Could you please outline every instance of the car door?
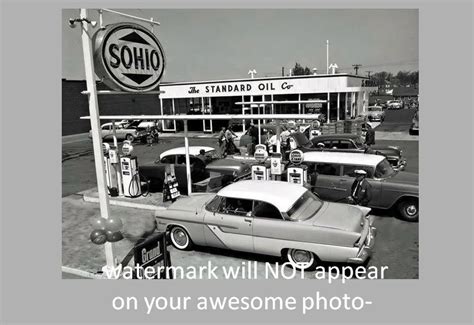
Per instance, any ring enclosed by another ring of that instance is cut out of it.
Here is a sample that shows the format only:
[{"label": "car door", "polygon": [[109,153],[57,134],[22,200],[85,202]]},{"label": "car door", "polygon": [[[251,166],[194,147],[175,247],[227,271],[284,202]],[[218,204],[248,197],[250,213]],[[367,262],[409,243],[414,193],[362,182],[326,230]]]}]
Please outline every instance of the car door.
[{"label": "car door", "polygon": [[337,183],[337,190],[339,194],[339,197],[344,198],[350,196],[351,194],[352,185],[355,179],[354,171],[358,169],[366,170],[367,174],[367,179],[371,186],[372,192],[372,198],[369,204],[371,206],[379,206],[381,198],[382,186],[380,181],[373,178],[374,171],[372,167],[367,166],[353,165],[342,165],[342,174]]},{"label": "car door", "polygon": [[335,201],[340,198],[340,193],[335,190],[337,182],[340,177],[340,172],[341,167],[339,164],[321,163],[316,163],[315,167],[317,173],[317,177],[315,185],[315,191],[322,199],[330,201]]},{"label": "car door", "polygon": [[206,242],[211,243],[217,240],[221,242],[226,248],[239,251],[254,252],[254,246],[252,232],[253,221],[252,210],[252,200],[239,199],[235,198],[222,197],[221,202],[215,212],[211,213],[206,212],[204,222],[211,232],[206,232]]},{"label": "car door", "polygon": [[101,132],[103,140],[109,140],[107,139],[111,138],[112,130],[111,132],[112,127],[109,123],[108,125],[104,125],[101,130]]},{"label": "car door", "polygon": [[253,214],[253,233],[255,253],[273,255],[278,255],[280,249],[276,241],[285,239],[285,235],[287,236],[290,229],[288,228],[291,222],[284,220],[280,211],[273,205],[266,202],[254,200]]}]

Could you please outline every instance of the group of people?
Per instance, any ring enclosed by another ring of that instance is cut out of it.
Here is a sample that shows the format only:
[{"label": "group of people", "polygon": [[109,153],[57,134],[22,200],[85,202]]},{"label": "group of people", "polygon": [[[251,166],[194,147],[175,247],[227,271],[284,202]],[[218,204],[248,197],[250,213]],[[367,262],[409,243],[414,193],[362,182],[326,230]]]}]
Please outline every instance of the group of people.
[{"label": "group of people", "polygon": [[235,147],[234,138],[238,136],[232,131],[232,127],[230,126],[226,126],[228,127],[222,127],[220,132],[218,136],[218,142],[219,146],[220,156],[223,157],[227,156],[227,155],[236,153],[238,150],[236,146]]}]

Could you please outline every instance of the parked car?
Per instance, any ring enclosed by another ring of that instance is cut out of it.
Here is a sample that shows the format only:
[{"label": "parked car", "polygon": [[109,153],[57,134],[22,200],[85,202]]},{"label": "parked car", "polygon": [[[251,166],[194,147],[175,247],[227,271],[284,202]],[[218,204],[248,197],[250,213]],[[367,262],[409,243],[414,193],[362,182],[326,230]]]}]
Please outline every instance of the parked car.
[{"label": "parked car", "polygon": [[363,112],[359,115],[365,118],[366,117],[368,121],[372,122],[377,121],[383,122],[385,118],[385,110],[384,112],[381,106],[369,106],[366,112]]},{"label": "parked car", "polygon": [[291,149],[299,149],[304,152],[309,151],[323,151],[346,152],[376,154],[386,157],[392,166],[392,168],[398,171],[404,170],[407,163],[406,158],[403,157],[403,152],[400,148],[395,146],[375,145],[367,146],[363,137],[356,134],[349,133],[341,134],[333,134],[317,136],[310,140],[300,133],[295,133],[291,135],[290,143]]},{"label": "parked car", "polygon": [[[251,176],[251,164],[243,160],[229,158],[219,159],[213,147],[190,146],[189,149],[191,169],[191,177],[192,181],[195,186],[195,191],[217,190],[231,182]],[[184,146],[164,151],[154,163],[139,166],[139,172],[141,177],[145,180],[149,181],[150,192],[162,192],[166,166],[170,164],[174,165],[175,173],[178,183],[178,190],[186,194],[187,190],[187,180],[185,154]],[[202,148],[205,152],[206,159],[204,161],[197,156]]]},{"label": "parked car", "polygon": [[409,134],[412,135],[418,135],[419,133],[419,112],[418,109],[415,113],[414,117],[413,117],[411,126],[409,130]]},{"label": "parked car", "polygon": [[[132,142],[142,137],[144,133],[143,131],[140,131],[135,128],[129,128],[126,122],[115,122],[115,131],[117,140],[127,140]],[[101,133],[103,141],[108,141],[113,140],[113,123],[104,123],[106,124],[101,125]],[[89,137],[92,138],[92,129],[89,133]]]},{"label": "parked car", "polygon": [[248,180],[234,183],[222,189],[216,194],[201,194],[179,199],[167,209],[155,212],[159,231],[169,231],[171,242],[177,249],[184,250],[190,249],[194,245],[215,247],[282,257],[298,268],[307,269],[315,267],[320,261],[339,262],[346,262],[358,264],[364,263],[370,255],[374,245],[375,229],[372,225],[373,219],[369,214],[370,209],[351,205],[332,203],[323,201],[302,186],[279,181],[260,181]]},{"label": "parked car", "polygon": [[418,199],[419,195],[418,174],[394,170],[391,165],[385,157],[381,155],[334,152],[324,152],[313,151],[304,153],[303,163],[314,170],[318,173],[315,189],[316,193],[323,199],[336,202],[340,202],[349,196],[351,192],[351,187],[355,178],[354,170],[361,169],[367,171],[367,179],[371,185],[372,189],[372,199],[369,203],[370,208],[389,209],[393,208],[396,209],[400,217],[408,221],[418,221],[419,211]]},{"label": "parked car", "polygon": [[389,100],[391,101],[387,101],[387,108],[390,110],[396,109],[396,110],[405,108],[404,107],[404,102],[401,100]]}]

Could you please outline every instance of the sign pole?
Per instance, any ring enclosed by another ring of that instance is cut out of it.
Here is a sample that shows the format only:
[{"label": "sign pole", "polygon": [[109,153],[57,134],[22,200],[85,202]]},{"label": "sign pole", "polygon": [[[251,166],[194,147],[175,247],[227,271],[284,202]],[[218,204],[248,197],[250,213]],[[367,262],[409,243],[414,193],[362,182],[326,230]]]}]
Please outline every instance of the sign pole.
[{"label": "sign pole", "polygon": [[190,165],[189,147],[188,134],[188,121],[184,120],[184,130],[185,150],[185,158],[186,166],[187,186],[188,196],[190,196],[192,192],[192,185]]},{"label": "sign pole", "polygon": [[[93,62],[93,52],[91,38],[88,33],[88,23],[82,20],[81,24],[82,30],[81,34],[83,49],[85,72],[89,103],[89,107],[91,122],[92,135],[94,155],[97,181],[100,207],[101,217],[108,220],[110,214],[110,210],[106,184],[103,149],[102,148],[102,138],[100,132],[100,124],[97,91],[95,81],[95,74]],[[112,243],[108,242],[105,245],[106,267],[111,268],[115,267],[114,257]],[[87,9],[81,9],[80,14],[80,18],[87,18]]]}]

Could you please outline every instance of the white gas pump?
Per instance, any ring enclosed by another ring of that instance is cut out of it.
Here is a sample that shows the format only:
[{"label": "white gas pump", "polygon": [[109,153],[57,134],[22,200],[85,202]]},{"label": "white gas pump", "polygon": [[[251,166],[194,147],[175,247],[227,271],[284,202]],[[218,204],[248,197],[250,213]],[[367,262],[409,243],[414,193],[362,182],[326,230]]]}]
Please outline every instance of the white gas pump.
[{"label": "white gas pump", "polygon": [[266,162],[268,155],[265,145],[260,144],[255,146],[255,151],[254,158],[257,160],[258,164],[252,166],[252,180],[269,180],[270,178],[270,167]]},{"label": "white gas pump", "polygon": [[106,183],[110,194],[116,196],[118,195],[118,182],[117,175],[114,163],[117,163],[116,158],[116,151],[110,148],[110,145],[107,143],[103,143],[104,161],[104,166],[106,177]]},{"label": "white gas pump", "polygon": [[290,183],[298,184],[302,186],[307,182],[307,166],[301,164],[303,160],[303,152],[299,150],[294,150],[290,152],[289,159],[290,163],[287,169],[287,181]]},{"label": "white gas pump", "polygon": [[131,156],[132,150],[133,152],[133,147],[129,141],[125,141],[122,147],[122,151],[123,155],[120,159],[121,171],[123,188],[124,196],[129,197],[136,197],[142,195],[141,188],[141,183],[139,175],[138,166],[138,161],[136,156]]},{"label": "white gas pump", "polygon": [[271,158],[271,176],[272,180],[281,180],[281,176],[283,172],[284,168],[284,166],[282,163],[282,154],[280,153],[272,153]]}]

